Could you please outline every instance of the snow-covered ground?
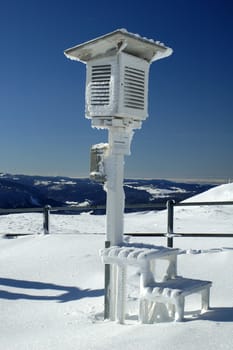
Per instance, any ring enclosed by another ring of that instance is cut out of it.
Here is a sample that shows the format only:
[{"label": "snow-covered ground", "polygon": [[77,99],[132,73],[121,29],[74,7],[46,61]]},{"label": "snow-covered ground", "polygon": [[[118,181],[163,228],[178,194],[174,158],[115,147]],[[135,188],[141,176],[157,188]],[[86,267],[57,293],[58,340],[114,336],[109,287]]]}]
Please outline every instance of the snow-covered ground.
[{"label": "snow-covered ground", "polygon": [[[175,238],[175,246],[181,248],[182,252],[178,258],[178,271],[180,275],[196,278],[213,280],[210,302],[212,310],[199,316],[200,301],[197,296],[187,297],[186,321],[181,323],[170,322],[147,325],[138,324],[134,316],[137,314],[138,273],[132,269],[128,283],[128,312],[131,316],[123,326],[103,319],[104,270],[98,252],[104,245],[105,217],[86,214],[74,216],[51,215],[51,235],[30,235],[14,239],[4,239],[4,233],[42,233],[42,214],[20,214],[0,216],[0,350],[74,350],[104,349],[149,350],[173,350],[220,349],[229,350],[233,348],[233,238]],[[233,232],[233,207],[201,207],[175,208],[175,232]],[[125,232],[166,232],[166,212],[146,212],[125,215]],[[191,199],[201,201],[216,200],[221,201],[228,200],[233,201],[233,184],[225,184]],[[138,238],[130,240],[161,245],[166,243],[166,239],[162,237]]]}]

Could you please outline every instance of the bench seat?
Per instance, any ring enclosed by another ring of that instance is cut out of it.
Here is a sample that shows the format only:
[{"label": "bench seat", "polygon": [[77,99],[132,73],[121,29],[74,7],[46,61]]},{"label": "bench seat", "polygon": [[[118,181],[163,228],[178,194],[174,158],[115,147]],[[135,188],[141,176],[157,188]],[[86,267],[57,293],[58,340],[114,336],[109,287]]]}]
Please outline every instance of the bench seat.
[{"label": "bench seat", "polygon": [[168,311],[173,318],[177,321],[182,321],[184,317],[185,297],[192,294],[199,293],[201,294],[201,310],[204,311],[208,310],[209,306],[209,297],[210,289],[212,282],[203,280],[199,280],[181,277],[177,276],[176,278],[168,280],[161,282],[155,282],[146,286],[141,286],[140,307],[139,315],[141,323],[151,323],[155,318],[156,311],[156,307],[160,304],[166,304],[168,307]]}]

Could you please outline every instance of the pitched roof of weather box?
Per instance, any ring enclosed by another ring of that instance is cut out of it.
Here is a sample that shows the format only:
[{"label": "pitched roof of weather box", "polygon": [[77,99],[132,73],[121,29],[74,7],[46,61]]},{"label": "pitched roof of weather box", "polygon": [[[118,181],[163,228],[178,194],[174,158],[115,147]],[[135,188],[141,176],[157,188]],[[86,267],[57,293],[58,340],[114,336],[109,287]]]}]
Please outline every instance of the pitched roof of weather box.
[{"label": "pitched roof of weather box", "polygon": [[137,34],[131,33],[124,29],[119,29],[115,31],[105,35],[68,49],[63,52],[69,59],[80,61],[85,63],[91,60],[99,57],[103,57],[110,56],[122,51],[137,57],[144,59],[149,62],[157,60],[168,56],[172,54],[173,50],[158,41],[155,41],[152,39],[143,38]]}]

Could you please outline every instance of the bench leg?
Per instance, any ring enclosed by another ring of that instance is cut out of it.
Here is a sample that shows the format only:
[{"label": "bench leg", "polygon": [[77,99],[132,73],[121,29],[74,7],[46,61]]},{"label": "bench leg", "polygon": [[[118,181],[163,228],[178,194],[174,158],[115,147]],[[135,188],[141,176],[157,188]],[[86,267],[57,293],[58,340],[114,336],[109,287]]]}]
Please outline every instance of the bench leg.
[{"label": "bench leg", "polygon": [[116,297],[117,302],[116,309],[116,319],[118,323],[123,324],[125,320],[126,306],[126,297],[127,293],[126,288],[126,267],[118,266],[117,283],[117,299]]},{"label": "bench leg", "polygon": [[152,322],[156,321],[157,314],[158,308],[158,303],[156,302],[151,301],[149,306],[148,309],[148,323],[154,323]]},{"label": "bench leg", "polygon": [[201,312],[204,312],[208,310],[209,309],[209,305],[210,291],[210,287],[209,287],[205,288],[205,289],[201,291]]},{"label": "bench leg", "polygon": [[175,299],[175,321],[179,322],[183,321],[184,316],[184,312],[185,300],[184,296],[180,296]]},{"label": "bench leg", "polygon": [[116,286],[117,272],[117,266],[115,265],[111,265],[110,268],[110,319],[111,321],[115,321],[116,319],[116,312],[117,294]]},{"label": "bench leg", "polygon": [[145,324],[143,323],[147,323],[149,322],[148,315],[148,300],[144,299],[142,299],[140,300],[139,309],[139,322]]}]

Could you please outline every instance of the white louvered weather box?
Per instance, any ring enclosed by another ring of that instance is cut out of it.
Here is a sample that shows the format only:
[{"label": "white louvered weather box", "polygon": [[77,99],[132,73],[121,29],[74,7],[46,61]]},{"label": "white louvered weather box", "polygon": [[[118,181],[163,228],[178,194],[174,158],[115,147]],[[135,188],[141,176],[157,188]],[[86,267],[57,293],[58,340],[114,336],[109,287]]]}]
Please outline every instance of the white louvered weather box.
[{"label": "white louvered weather box", "polygon": [[113,116],[127,118],[132,118],[142,120],[146,119],[147,115],[148,78],[149,64],[148,62],[123,52],[111,58],[101,58],[90,62],[87,66],[86,100],[86,114],[87,118]]},{"label": "white louvered weather box", "polygon": [[86,117],[92,120],[92,126],[107,128],[112,125],[110,119],[114,119],[116,124],[119,120],[129,121],[135,121],[139,126],[141,122],[147,118],[148,81],[149,67],[153,61],[169,56],[173,50],[158,41],[145,38],[122,29],[119,29],[113,32],[66,50],[65,54],[68,58],[86,63],[87,68],[86,91]]}]

